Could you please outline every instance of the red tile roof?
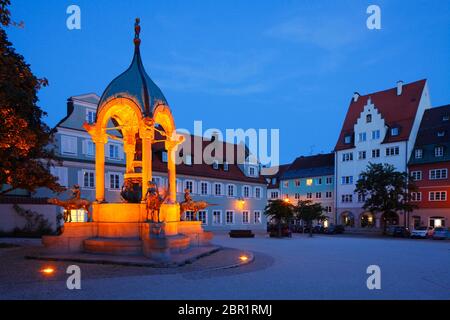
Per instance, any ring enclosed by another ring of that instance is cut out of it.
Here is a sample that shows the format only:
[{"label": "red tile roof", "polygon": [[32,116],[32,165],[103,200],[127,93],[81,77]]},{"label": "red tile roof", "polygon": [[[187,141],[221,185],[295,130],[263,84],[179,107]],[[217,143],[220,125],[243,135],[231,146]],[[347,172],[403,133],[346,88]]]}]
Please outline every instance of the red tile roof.
[{"label": "red tile roof", "polygon": [[[335,151],[349,149],[354,147],[354,127],[370,96],[372,102],[381,114],[388,126],[391,127],[398,126],[400,129],[399,135],[395,136],[386,135],[384,143],[408,140],[410,133],[413,124],[424,87],[427,79],[423,79],[415,82],[403,85],[402,92],[398,97],[396,87],[390,89],[361,96],[355,101],[351,100],[338,140],[335,147]],[[344,137],[348,135],[352,135],[352,141],[349,145],[344,143]]]},{"label": "red tile roof", "polygon": [[[250,183],[267,184],[263,176],[256,177],[258,178],[246,176],[237,163],[238,151],[239,151],[246,147],[244,145],[234,144],[223,142],[223,157],[218,157],[219,165],[219,169],[214,169],[213,165],[204,163],[188,165],[184,163],[178,164],[176,167],[177,174],[210,178],[217,179],[231,180]],[[167,163],[162,161],[162,153],[165,149],[163,143],[160,142],[153,145],[153,161],[152,165],[153,171],[160,172],[167,172]],[[202,153],[206,147],[212,143],[212,141],[198,136],[190,135],[192,163],[194,162],[195,156],[195,148],[194,150],[195,140],[198,143],[202,142]],[[223,161],[226,161],[226,152],[228,147],[234,150],[234,163],[228,163],[228,171],[225,171],[223,167]]]}]

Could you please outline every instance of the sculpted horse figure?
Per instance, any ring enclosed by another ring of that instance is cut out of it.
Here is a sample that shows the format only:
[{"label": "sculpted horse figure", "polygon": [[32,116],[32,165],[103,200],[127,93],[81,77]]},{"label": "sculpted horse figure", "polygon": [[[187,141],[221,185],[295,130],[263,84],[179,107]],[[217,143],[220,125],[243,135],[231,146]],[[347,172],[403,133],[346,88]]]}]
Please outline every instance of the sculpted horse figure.
[{"label": "sculpted horse figure", "polygon": [[64,221],[67,222],[72,222],[71,211],[71,210],[75,210],[84,209],[87,213],[88,217],[88,221],[92,222],[92,217],[90,209],[89,209],[92,203],[89,200],[85,199],[78,199],[60,200],[56,198],[50,198],[52,199],[48,199],[48,203],[56,205],[64,208]]},{"label": "sculpted horse figure", "polygon": [[210,206],[214,206],[217,204],[211,204],[205,201],[193,201],[191,197],[189,189],[185,189],[184,200],[184,201],[180,203],[180,212],[184,218],[183,219],[184,221],[186,211],[192,211],[193,213],[193,221],[197,221],[197,214],[198,212],[203,210]]},{"label": "sculpted horse figure", "polygon": [[161,205],[165,202],[168,197],[167,190],[163,197],[159,193],[157,185],[154,182],[150,181],[148,183],[148,187],[146,195],[146,206],[147,216],[146,220],[154,222],[160,222],[160,211]]}]

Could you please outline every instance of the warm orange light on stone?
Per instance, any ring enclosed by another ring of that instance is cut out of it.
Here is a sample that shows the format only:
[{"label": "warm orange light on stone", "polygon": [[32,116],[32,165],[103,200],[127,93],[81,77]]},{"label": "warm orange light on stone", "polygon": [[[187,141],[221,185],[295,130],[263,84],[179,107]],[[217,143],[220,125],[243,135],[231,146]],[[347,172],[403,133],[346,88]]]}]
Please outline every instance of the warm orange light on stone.
[{"label": "warm orange light on stone", "polygon": [[46,267],[42,269],[41,268],[40,272],[46,275],[52,275],[55,271],[56,270],[52,267]]},{"label": "warm orange light on stone", "polygon": [[239,258],[240,260],[244,262],[247,261],[248,261],[248,257],[245,255],[241,255]]}]

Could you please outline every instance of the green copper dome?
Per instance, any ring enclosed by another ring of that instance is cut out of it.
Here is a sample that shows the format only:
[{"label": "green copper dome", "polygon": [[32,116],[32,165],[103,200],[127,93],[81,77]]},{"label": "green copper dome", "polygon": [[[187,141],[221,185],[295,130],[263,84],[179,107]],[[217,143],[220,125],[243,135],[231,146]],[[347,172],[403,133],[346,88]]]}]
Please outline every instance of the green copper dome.
[{"label": "green copper dome", "polygon": [[130,66],[127,70],[113,80],[106,88],[102,95],[98,105],[99,109],[105,102],[115,98],[129,98],[135,101],[141,108],[143,115],[151,117],[155,106],[159,104],[164,104],[168,106],[168,103],[159,87],[155,84],[146,72],[143,65],[140,52],[140,42],[139,34],[140,32],[139,19],[136,19],[135,30],[135,37],[134,41],[135,47],[134,56]]}]

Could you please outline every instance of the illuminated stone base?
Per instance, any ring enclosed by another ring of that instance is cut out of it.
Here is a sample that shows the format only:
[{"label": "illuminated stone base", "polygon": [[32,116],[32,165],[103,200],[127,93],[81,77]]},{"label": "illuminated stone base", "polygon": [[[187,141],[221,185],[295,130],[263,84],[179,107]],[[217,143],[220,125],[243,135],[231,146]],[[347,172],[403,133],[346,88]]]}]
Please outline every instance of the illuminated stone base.
[{"label": "illuminated stone base", "polygon": [[147,214],[145,204],[113,204],[105,203],[103,204],[93,204],[93,217],[95,222],[87,223],[65,223],[63,235],[57,236],[43,236],[42,241],[49,253],[84,253],[104,255],[133,256],[144,256],[150,259],[160,261],[170,261],[172,254],[184,252],[190,248],[208,246],[213,236],[211,232],[204,232],[200,221],[179,221],[179,204],[164,204],[160,211],[160,223],[147,222]]}]

